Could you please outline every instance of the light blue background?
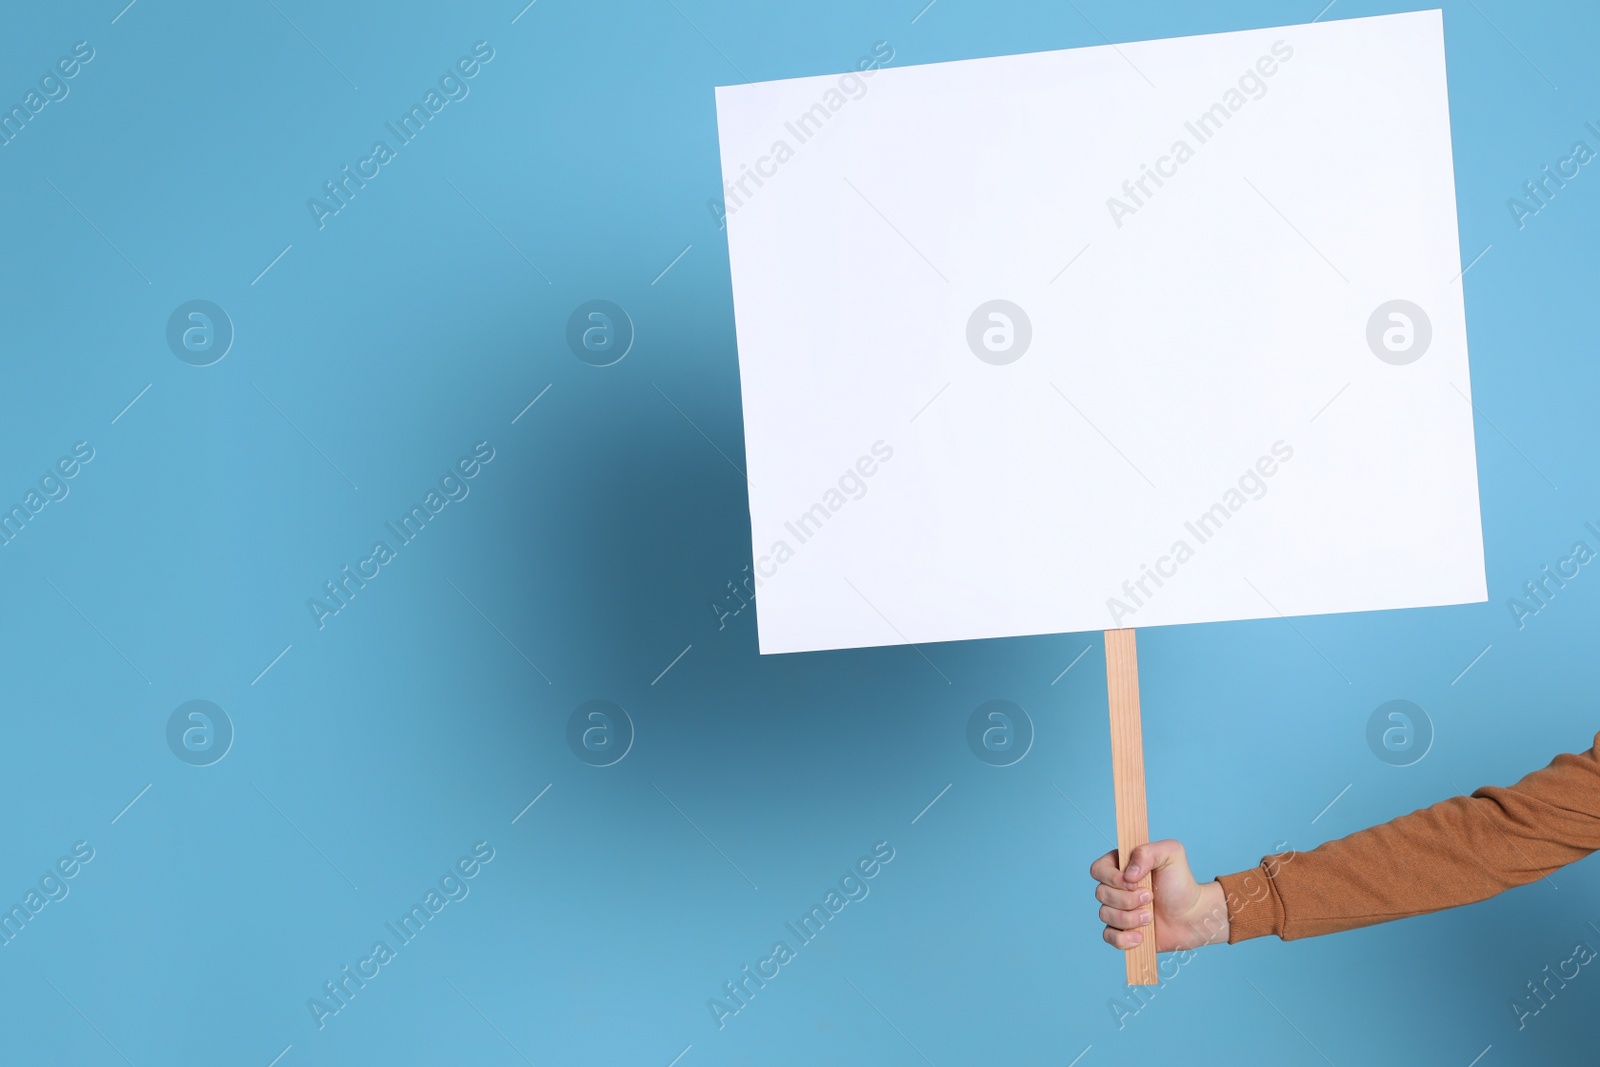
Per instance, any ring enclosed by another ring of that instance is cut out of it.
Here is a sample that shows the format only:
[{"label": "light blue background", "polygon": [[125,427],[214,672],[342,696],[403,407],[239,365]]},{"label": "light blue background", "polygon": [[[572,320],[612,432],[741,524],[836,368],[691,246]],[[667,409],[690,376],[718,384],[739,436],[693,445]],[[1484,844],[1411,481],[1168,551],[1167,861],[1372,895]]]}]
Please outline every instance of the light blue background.
[{"label": "light blue background", "polygon": [[[743,459],[726,241],[706,203],[719,195],[713,85],[846,70],[886,40],[898,65],[1310,21],[1312,3],[902,2],[767,4],[672,0],[521,3],[327,5],[99,0],[11,9],[0,42],[0,100],[14,104],[79,39],[97,55],[0,156],[5,379],[0,401],[0,502],[14,503],[79,439],[97,455],[0,555],[6,773],[0,777],[0,903],[18,902],[58,856],[87,839],[96,856],[0,955],[0,1060],[32,1064],[647,1064],[1093,1064],[1189,1054],[1198,1062],[1498,1064],[1593,1061],[1600,980],[1587,970],[1519,1032],[1510,1001],[1600,924],[1595,861],[1473,908],[1306,942],[1261,941],[1203,952],[1119,1030],[1122,960],[1102,944],[1086,871],[1112,827],[1103,659],[1098,633],[941,646],[910,648],[759,658],[752,609],[719,622],[710,606],[751,560]],[[1484,783],[1503,783],[1593,740],[1600,580],[1587,569],[1519,632],[1505,602],[1600,518],[1594,427],[1597,177],[1587,170],[1520,231],[1505,203],[1600,119],[1594,6],[1451,0],[1445,10],[1462,252],[1488,251],[1466,276],[1490,603],[1459,608],[1150,630],[1140,635],[1152,828],[1185,841],[1202,876],[1249,867],[1281,841],[1303,848]],[[319,632],[305,604],[480,439],[497,457],[394,563]],[[320,231],[304,204],[481,39],[496,50],[469,90]],[[879,839],[897,851],[870,888],[720,1031],[706,1004]],[[478,840],[496,855],[455,902],[320,1031],[306,1004]],[[628,358],[603,370],[578,361],[562,340],[568,313],[591,297],[622,304],[638,329]],[[1037,726],[1033,750],[1008,769],[984,765],[965,746],[966,717],[988,699],[1015,700]],[[568,714],[592,697],[628,708],[638,737],[616,766],[586,767],[565,745]],[[225,708],[238,733],[225,759],[201,769],[175,759],[163,734],[173,708],[200,697]],[[196,369],[166,349],[167,316],[193,297],[225,307],[238,335],[222,362]],[[1422,705],[1438,733],[1426,759],[1397,769],[1368,751],[1367,716],[1394,697]],[[1324,19],[1398,10],[1340,0]]]}]

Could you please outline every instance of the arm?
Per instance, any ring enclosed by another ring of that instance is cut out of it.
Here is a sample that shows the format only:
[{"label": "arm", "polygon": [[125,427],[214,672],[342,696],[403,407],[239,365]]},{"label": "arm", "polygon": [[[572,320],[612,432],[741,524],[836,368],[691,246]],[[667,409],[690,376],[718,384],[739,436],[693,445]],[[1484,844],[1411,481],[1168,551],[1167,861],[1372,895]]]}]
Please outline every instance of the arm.
[{"label": "arm", "polygon": [[1563,754],[1510,787],[1483,787],[1469,797],[1459,796],[1325,844],[1307,853],[1290,852],[1264,858],[1259,867],[1218,878],[1230,911],[1229,942],[1273,933],[1286,940],[1345,930],[1475,902],[1532,881],[1600,849],[1600,737],[1584,754]]},{"label": "arm", "polygon": [[[1123,950],[1139,942],[1153,925],[1159,952],[1224,941],[1231,943],[1273,933],[1286,940],[1345,930],[1475,902],[1532,881],[1600,849],[1600,737],[1582,754],[1564,754],[1510,787],[1485,787],[1322,845],[1307,853],[1289,852],[1266,857],[1259,866],[1201,884],[1192,877],[1181,844],[1170,840],[1136,847],[1127,873],[1117,871],[1115,852],[1100,857],[1091,868],[1107,942]],[[1136,882],[1144,870],[1153,876],[1153,899],[1141,899]]]}]

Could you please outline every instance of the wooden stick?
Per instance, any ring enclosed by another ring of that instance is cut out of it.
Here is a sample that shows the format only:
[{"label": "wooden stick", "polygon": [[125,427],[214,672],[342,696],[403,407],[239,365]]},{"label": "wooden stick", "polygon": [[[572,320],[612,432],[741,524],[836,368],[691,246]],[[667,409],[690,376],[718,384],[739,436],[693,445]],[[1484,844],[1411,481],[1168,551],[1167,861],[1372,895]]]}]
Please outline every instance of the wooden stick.
[{"label": "wooden stick", "polygon": [[[1149,840],[1135,636],[1133,628],[1104,631],[1119,869],[1125,868],[1133,848]],[[1158,985],[1155,929],[1153,925],[1143,928],[1144,940],[1126,953],[1127,985]],[[1139,888],[1148,892],[1152,885],[1148,871],[1139,882]]]}]

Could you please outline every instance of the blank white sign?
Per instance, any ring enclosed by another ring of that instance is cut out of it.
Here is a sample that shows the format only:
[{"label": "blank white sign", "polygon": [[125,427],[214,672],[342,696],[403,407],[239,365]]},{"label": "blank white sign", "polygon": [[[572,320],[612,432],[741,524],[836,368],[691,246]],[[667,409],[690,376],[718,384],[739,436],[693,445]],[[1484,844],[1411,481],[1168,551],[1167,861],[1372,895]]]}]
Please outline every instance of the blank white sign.
[{"label": "blank white sign", "polygon": [[917,66],[882,65],[884,47],[848,73],[718,88],[717,107],[744,411],[760,649],[767,653],[1463,603],[1486,599],[1441,14],[1427,12]]}]

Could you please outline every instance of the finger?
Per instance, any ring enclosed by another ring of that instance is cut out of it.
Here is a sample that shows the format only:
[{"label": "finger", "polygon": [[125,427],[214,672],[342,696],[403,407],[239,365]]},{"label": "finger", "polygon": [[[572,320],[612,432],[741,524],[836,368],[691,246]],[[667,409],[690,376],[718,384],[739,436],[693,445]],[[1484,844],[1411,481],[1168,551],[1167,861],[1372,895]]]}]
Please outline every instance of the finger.
[{"label": "finger", "polygon": [[1132,930],[1141,928],[1150,924],[1150,913],[1142,910],[1122,910],[1103,905],[1099,910],[1099,918],[1108,927],[1120,930]]},{"label": "finger", "polygon": [[1103,939],[1109,944],[1116,948],[1123,950],[1129,950],[1143,941],[1143,934],[1137,930],[1118,930],[1107,927],[1103,932]]},{"label": "finger", "polygon": [[1099,902],[1118,909],[1129,910],[1137,909],[1140,905],[1149,903],[1153,898],[1150,891],[1116,889],[1108,885],[1099,885],[1094,895]]},{"label": "finger", "polygon": [[1171,839],[1139,845],[1132,850],[1128,864],[1121,877],[1122,884],[1131,887],[1149,872],[1174,864],[1187,864],[1186,855],[1181,842]]},{"label": "finger", "polygon": [[1122,879],[1117,863],[1116,851],[1107,853],[1094,861],[1090,869],[1091,877],[1107,886],[1122,887]]}]

